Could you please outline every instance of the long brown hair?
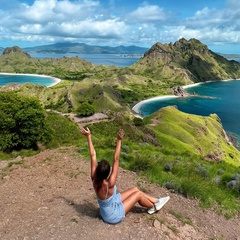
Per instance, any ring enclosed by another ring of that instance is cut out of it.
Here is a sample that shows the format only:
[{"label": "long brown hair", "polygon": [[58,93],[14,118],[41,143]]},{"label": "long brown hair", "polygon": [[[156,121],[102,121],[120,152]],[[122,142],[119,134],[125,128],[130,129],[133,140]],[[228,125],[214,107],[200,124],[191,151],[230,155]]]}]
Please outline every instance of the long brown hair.
[{"label": "long brown hair", "polygon": [[101,187],[104,179],[108,179],[107,178],[109,175],[111,167],[110,166],[109,162],[106,160],[104,159],[99,162],[98,163],[95,173],[95,181],[97,184],[97,192]]}]

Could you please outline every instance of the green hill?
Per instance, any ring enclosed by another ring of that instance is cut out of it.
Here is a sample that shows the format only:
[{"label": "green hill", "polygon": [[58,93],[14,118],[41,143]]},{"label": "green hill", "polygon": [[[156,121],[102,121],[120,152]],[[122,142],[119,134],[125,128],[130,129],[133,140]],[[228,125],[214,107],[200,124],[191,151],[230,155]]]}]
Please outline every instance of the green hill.
[{"label": "green hill", "polygon": [[158,133],[158,141],[161,143],[163,151],[169,151],[170,148],[177,154],[184,155],[184,154],[200,156],[206,160],[219,162],[224,159],[229,163],[236,166],[240,166],[240,152],[232,146],[227,138],[222,126],[221,121],[215,113],[207,117],[184,113],[173,107],[167,107],[161,109],[144,120],[149,123],[149,127]]},{"label": "green hill", "polygon": [[232,60],[230,61],[225,58],[224,57],[209,50],[207,46],[196,39],[191,39],[188,41],[185,39],[181,39],[175,43],[165,44],[157,43],[150,48],[144,55],[144,57],[131,67],[141,74],[147,75],[155,79],[166,79],[184,84],[184,83],[208,81],[212,80],[235,79],[240,77],[240,63]]}]

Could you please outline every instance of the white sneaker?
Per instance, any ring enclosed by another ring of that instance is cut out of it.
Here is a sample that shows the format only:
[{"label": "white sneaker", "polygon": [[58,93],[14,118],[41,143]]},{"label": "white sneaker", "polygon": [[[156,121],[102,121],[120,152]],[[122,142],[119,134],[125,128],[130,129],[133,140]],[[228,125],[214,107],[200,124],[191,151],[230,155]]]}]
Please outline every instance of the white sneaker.
[{"label": "white sneaker", "polygon": [[152,208],[148,209],[147,213],[148,212],[150,214],[152,214],[158,211],[167,203],[170,198],[169,196],[166,197],[158,198],[158,201],[156,202]]}]

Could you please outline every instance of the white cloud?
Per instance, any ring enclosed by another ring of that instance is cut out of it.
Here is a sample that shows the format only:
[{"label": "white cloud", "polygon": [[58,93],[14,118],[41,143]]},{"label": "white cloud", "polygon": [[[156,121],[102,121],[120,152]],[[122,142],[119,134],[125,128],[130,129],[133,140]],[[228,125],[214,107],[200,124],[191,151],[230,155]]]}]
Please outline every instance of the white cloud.
[{"label": "white cloud", "polygon": [[69,40],[104,45],[137,45],[150,46],[157,42],[161,42],[165,43],[174,42],[182,37],[187,39],[192,38],[196,38],[207,44],[219,44],[223,42],[235,44],[240,43],[240,0],[229,0],[226,4],[225,9],[214,9],[206,8],[200,9],[196,12],[191,17],[183,19],[175,19],[171,13],[166,11],[159,5],[151,5],[146,2],[137,6],[135,10],[128,12],[126,8],[122,7],[121,10],[115,9],[117,1],[112,0],[108,0],[109,8],[103,7],[103,1],[85,0],[35,0],[32,5],[24,3],[5,4],[0,10],[1,25],[0,28],[0,41],[9,39],[15,41],[49,42]]},{"label": "white cloud", "polygon": [[166,20],[167,16],[163,9],[162,9],[155,5],[146,5],[139,7],[134,11],[130,13],[129,13],[128,17],[127,17],[130,22],[145,23],[149,23],[161,21]]},{"label": "white cloud", "polygon": [[126,27],[125,27],[124,23],[119,22],[115,22],[114,20],[99,21],[85,20],[87,21],[74,22],[76,23],[68,22],[64,22],[60,24],[51,23],[47,25],[44,31],[44,33],[50,35],[50,33],[57,36],[76,38],[117,38],[123,34],[125,35],[125,31]]},{"label": "white cloud", "polygon": [[[47,38],[52,37],[58,38],[59,36],[73,38],[118,38],[121,36],[126,34],[127,27],[124,22],[120,21],[118,18],[106,19],[103,14],[96,14],[100,6],[98,2],[89,0],[72,2],[68,0],[61,1],[55,0],[36,0],[32,6],[25,4],[21,4],[21,9],[17,11],[13,10],[9,13],[5,15],[2,12],[4,25],[9,27],[9,31],[13,31],[17,38],[23,39],[19,37],[18,33],[28,34],[33,36],[27,39],[34,39],[36,38],[43,39],[45,35]],[[1,33],[5,30],[0,29]]]},{"label": "white cloud", "polygon": [[51,21],[59,22],[76,20],[82,20],[87,18],[93,16],[96,10],[99,6],[98,2],[87,1],[79,2],[81,1],[73,2],[67,0],[63,1],[53,0],[46,0],[44,1],[40,0],[36,0],[32,6],[30,6],[23,4],[20,12],[15,16],[21,21],[28,21],[32,22],[45,23]]}]

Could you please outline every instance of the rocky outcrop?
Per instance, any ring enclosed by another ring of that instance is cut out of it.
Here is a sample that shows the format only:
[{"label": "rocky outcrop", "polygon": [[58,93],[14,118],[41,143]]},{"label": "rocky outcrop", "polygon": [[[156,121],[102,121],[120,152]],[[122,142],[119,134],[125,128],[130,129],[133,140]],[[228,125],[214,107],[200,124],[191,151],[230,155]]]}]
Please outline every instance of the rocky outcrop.
[{"label": "rocky outcrop", "polygon": [[14,53],[12,54],[19,53],[20,53],[25,56],[29,58],[31,58],[30,54],[27,53],[23,51],[20,47],[16,46],[12,47],[8,47],[4,49],[3,54],[4,55],[8,55]]},{"label": "rocky outcrop", "polygon": [[176,86],[172,88],[175,96],[187,97],[192,95],[190,94],[181,86]]}]

